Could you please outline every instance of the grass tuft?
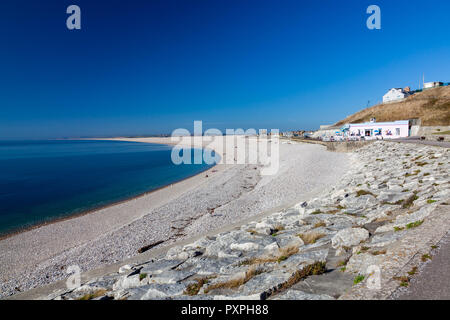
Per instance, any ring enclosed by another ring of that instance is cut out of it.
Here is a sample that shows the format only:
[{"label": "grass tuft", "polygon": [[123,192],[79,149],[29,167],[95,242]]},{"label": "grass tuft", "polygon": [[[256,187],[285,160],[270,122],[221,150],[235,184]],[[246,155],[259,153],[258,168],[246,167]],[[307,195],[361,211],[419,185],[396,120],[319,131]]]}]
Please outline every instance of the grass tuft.
[{"label": "grass tuft", "polygon": [[242,277],[231,279],[227,281],[223,282],[216,283],[209,286],[204,290],[205,294],[206,294],[212,290],[222,288],[229,289],[236,288],[244,284],[254,277],[255,276],[262,273],[262,271],[258,268],[254,266],[252,266],[244,273],[246,274]]},{"label": "grass tuft", "polygon": [[325,227],[326,225],[326,223],[324,222],[319,222],[315,224],[314,227],[314,228]]},{"label": "grass tuft", "polygon": [[419,221],[417,221],[410,223],[407,224],[406,227],[408,229],[414,228],[420,226],[423,222],[423,220]]},{"label": "grass tuft", "polygon": [[316,243],[316,241],[324,237],[325,235],[321,233],[313,232],[308,232],[310,233],[305,233],[297,235],[303,240],[303,242],[306,244],[312,244]]},{"label": "grass tuft", "polygon": [[386,254],[387,251],[385,250],[379,250],[371,252],[372,255],[379,255]]},{"label": "grass tuft", "polygon": [[279,249],[279,254],[276,256],[267,256],[257,257],[251,258],[240,263],[240,265],[257,265],[266,263],[277,262],[279,263],[287,259],[298,252],[298,247],[294,245],[282,248]]},{"label": "grass tuft", "polygon": [[425,261],[430,260],[433,258],[428,254],[423,254],[421,258],[422,262],[427,262]]},{"label": "grass tuft", "polygon": [[359,197],[363,195],[370,195],[374,197],[375,197],[377,196],[372,193],[372,192],[365,190],[361,190],[363,189],[359,190],[356,193],[356,197]]},{"label": "grass tuft", "polygon": [[403,276],[399,277],[393,277],[394,280],[396,280],[400,281],[400,286],[406,287],[409,286],[410,278],[406,276]]},{"label": "grass tuft", "polygon": [[410,270],[412,271],[406,272],[411,276],[416,274],[418,269],[417,266],[415,266]]},{"label": "grass tuft", "polygon": [[409,207],[413,206],[414,202],[415,201],[419,198],[418,197],[415,193],[409,197],[405,200],[404,200],[402,204],[402,208],[406,209],[407,208],[411,208]]},{"label": "grass tuft", "polygon": [[188,285],[184,291],[184,294],[191,296],[193,296],[197,295],[201,288],[206,284],[207,284],[212,277],[211,276],[209,277],[204,277],[196,279],[194,279],[195,282]]},{"label": "grass tuft", "polygon": [[77,299],[78,300],[90,300],[103,296],[107,293],[107,290],[105,289],[100,289],[93,292],[94,293],[87,294]]},{"label": "grass tuft", "polygon": [[147,274],[145,273],[141,273],[139,276],[139,280],[141,281],[147,277]]},{"label": "grass tuft", "polygon": [[346,266],[348,262],[348,260],[343,260],[339,262],[338,265],[339,266]]},{"label": "grass tuft", "polygon": [[361,282],[365,279],[365,276],[363,275],[359,275],[355,277],[353,282],[354,284],[355,285]]},{"label": "grass tuft", "polygon": [[285,227],[282,225],[280,224],[275,226],[273,232],[272,230],[272,235],[275,236],[281,231],[285,230]]},{"label": "grass tuft", "polygon": [[326,270],[326,263],[324,262],[317,262],[306,266],[301,270],[296,271],[285,283],[281,285],[280,291],[285,290],[291,287],[300,281],[311,275],[318,275],[323,274]]}]

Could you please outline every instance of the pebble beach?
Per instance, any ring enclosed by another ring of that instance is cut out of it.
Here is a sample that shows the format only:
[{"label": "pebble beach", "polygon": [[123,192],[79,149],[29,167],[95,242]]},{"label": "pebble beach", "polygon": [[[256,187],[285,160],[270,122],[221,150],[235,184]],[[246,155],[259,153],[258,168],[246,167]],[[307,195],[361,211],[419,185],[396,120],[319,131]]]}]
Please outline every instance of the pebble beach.
[{"label": "pebble beach", "polygon": [[[0,241],[0,295],[4,297],[22,293],[31,289],[44,286],[68,277],[66,271],[69,266],[76,265],[84,272],[105,266],[138,256],[143,252],[147,254],[178,242],[263,215],[291,206],[316,194],[337,183],[349,168],[349,155],[344,153],[334,153],[319,145],[280,141],[279,146],[280,160],[278,173],[271,175],[261,175],[262,166],[253,164],[219,164],[205,172],[154,192],[74,218],[45,225],[38,228],[10,236]],[[138,138],[136,139],[117,139],[130,141],[171,144],[170,138]]]}]

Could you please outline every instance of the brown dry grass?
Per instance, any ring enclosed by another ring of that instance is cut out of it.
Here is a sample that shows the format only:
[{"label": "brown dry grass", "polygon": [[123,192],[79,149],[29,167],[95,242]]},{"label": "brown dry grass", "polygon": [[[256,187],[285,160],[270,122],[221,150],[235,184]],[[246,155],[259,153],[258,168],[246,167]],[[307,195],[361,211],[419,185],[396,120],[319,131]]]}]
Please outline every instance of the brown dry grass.
[{"label": "brown dry grass", "polygon": [[279,224],[279,225],[274,226],[274,230],[277,232],[285,230],[285,227],[283,225]]},{"label": "brown dry grass", "polygon": [[413,195],[412,195],[402,202],[402,208],[406,209],[411,207],[418,198],[418,197],[415,192]]},{"label": "brown dry grass", "polygon": [[381,255],[386,254],[387,251],[385,250],[379,250],[371,252],[372,255]]},{"label": "brown dry grass", "polygon": [[300,234],[298,236],[302,239],[305,244],[312,244],[314,243],[318,240],[324,237],[325,235],[320,233],[314,232],[310,232],[306,233]]},{"label": "brown dry grass", "polygon": [[257,275],[262,273],[262,271],[256,266],[250,266],[250,267],[247,271],[244,276],[236,278],[231,279],[227,281],[215,283],[210,285],[204,290],[205,294],[206,294],[212,290],[217,289],[229,289],[236,288],[246,283],[247,282],[252,278]]},{"label": "brown dry grass", "polygon": [[394,276],[393,279],[399,281],[400,281],[400,286],[401,286],[405,287],[409,285],[410,279],[408,276]]},{"label": "brown dry grass", "polygon": [[200,290],[203,286],[209,282],[209,278],[207,277],[203,277],[205,278],[194,279],[195,282],[188,285],[184,291],[184,294],[191,296],[197,295]]},{"label": "brown dry grass", "polygon": [[296,271],[288,280],[288,281],[283,284],[279,290],[282,291],[287,289],[291,287],[300,281],[312,275],[318,275],[323,274],[326,270],[326,263],[324,262],[316,262],[316,263],[306,266],[301,270]]},{"label": "brown dry grass", "polygon": [[103,296],[107,293],[107,290],[103,289],[100,289],[93,292],[94,293],[87,294],[83,296],[78,298],[77,300],[90,300]]},{"label": "brown dry grass", "polygon": [[[283,291],[291,287],[300,281],[312,275],[318,275],[323,274],[326,270],[326,262],[317,262],[306,266],[302,269],[297,271],[284,283],[280,287],[277,291]],[[213,284],[207,287],[204,292],[206,294],[212,290],[217,289],[231,289],[236,288],[244,284],[257,275],[263,272],[255,266],[251,266],[248,270],[243,277],[235,278],[228,281]]]},{"label": "brown dry grass", "polygon": [[326,225],[326,223],[324,222],[319,222],[315,224],[314,227],[314,228],[325,227]]},{"label": "brown dry grass", "polygon": [[247,260],[242,263],[242,265],[257,265],[267,263],[276,262],[280,262],[285,260],[291,256],[297,253],[299,250],[298,246],[292,245],[293,246],[283,247],[285,248],[280,248],[278,254],[275,256],[269,256],[255,257]]},{"label": "brown dry grass", "polygon": [[347,123],[359,123],[368,121],[374,116],[378,122],[401,120],[420,118],[423,126],[446,126],[450,125],[450,86],[446,86],[432,89],[417,93],[398,103],[384,104],[377,105],[360,111],[336,123],[336,125],[343,125]]},{"label": "brown dry grass", "polygon": [[356,194],[356,197],[359,197],[365,195],[370,195],[374,197],[378,197],[377,196],[369,191],[365,190],[358,190]]}]

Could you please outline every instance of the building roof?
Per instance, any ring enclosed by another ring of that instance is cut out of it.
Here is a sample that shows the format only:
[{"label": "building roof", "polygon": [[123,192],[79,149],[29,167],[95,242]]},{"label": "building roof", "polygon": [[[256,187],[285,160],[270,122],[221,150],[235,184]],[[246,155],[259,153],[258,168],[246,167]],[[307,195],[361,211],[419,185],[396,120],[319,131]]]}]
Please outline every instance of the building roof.
[{"label": "building roof", "polygon": [[408,92],[405,92],[403,88],[391,88],[391,90],[390,88],[386,94],[385,93],[383,97],[384,97],[388,96],[391,92],[396,91],[400,91],[400,92],[405,94]]},{"label": "building roof", "polygon": [[403,91],[403,88],[392,88],[388,90],[388,92],[394,90],[398,90]]},{"label": "building roof", "polygon": [[373,122],[357,123],[349,124],[349,126],[377,126],[396,125],[409,125],[409,120],[397,120],[399,121],[387,122]]}]

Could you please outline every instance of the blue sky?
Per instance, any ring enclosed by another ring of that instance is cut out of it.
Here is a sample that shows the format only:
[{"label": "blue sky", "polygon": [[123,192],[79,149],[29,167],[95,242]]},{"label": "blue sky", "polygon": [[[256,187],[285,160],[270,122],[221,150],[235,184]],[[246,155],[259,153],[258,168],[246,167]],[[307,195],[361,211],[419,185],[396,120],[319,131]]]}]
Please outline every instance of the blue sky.
[{"label": "blue sky", "polygon": [[[205,128],[245,128],[313,129],[322,124],[333,123],[371,104],[378,102],[389,88],[409,86],[417,88],[424,72],[426,81],[450,81],[450,2],[446,0],[382,0],[272,1],[254,0],[164,0],[92,1],[72,0],[38,1],[2,0],[0,6],[0,139],[19,138],[41,138],[168,133],[180,127],[192,130],[193,120],[203,120]],[[81,30],[67,30],[66,25],[66,8],[73,3],[81,7]],[[366,8],[372,4],[381,6],[382,30],[368,30]]]}]

